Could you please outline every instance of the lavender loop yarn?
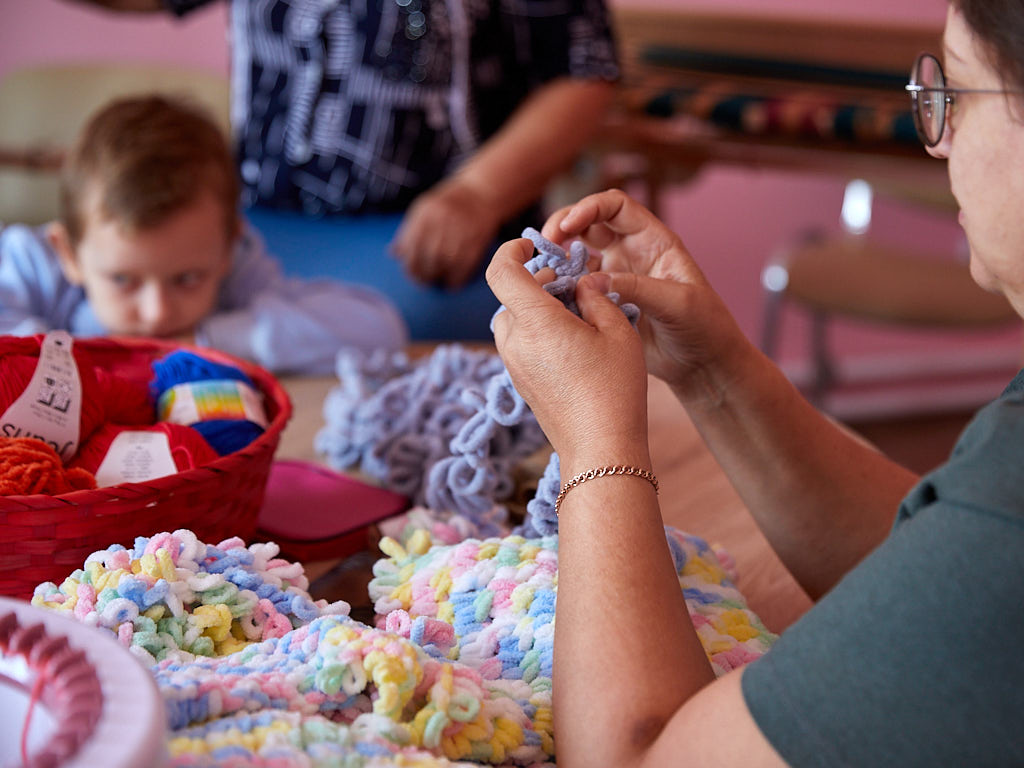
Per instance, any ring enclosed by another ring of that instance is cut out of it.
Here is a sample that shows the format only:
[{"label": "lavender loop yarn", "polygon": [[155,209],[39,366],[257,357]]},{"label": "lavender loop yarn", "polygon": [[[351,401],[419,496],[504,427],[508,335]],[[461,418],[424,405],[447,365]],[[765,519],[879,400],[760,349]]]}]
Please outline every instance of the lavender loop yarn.
[{"label": "lavender loop yarn", "polygon": [[538,253],[534,258],[527,262],[526,267],[531,274],[535,274],[543,268],[552,268],[559,277],[564,276],[577,277],[586,273],[587,249],[581,241],[575,241],[570,244],[570,249],[568,253],[560,246],[545,238],[535,228],[527,227],[521,235],[525,238],[530,239]]},{"label": "lavender loop yarn", "polygon": [[[315,438],[315,447],[333,467],[343,469],[359,463],[361,470],[391,489],[409,496],[416,504],[439,512],[463,515],[485,535],[499,535],[504,516],[493,514],[498,503],[514,493],[512,472],[517,462],[544,445],[546,441],[525,401],[516,390],[500,358],[490,352],[471,352],[456,344],[438,346],[431,356],[412,365],[405,355],[369,354],[347,349],[339,353],[336,368],[341,384],[330,392],[324,404],[325,425]],[[538,253],[524,265],[531,275],[550,267],[557,277],[543,286],[568,309],[578,315],[575,297],[577,279],[587,272],[587,249],[581,241],[572,242],[568,251],[543,237],[537,230],[528,227],[522,235],[532,241]],[[531,538],[558,532],[553,503],[559,489],[558,457],[553,453],[536,495],[527,506],[527,519],[518,532]],[[613,292],[609,295],[635,326],[639,311],[635,305],[621,303]]]},{"label": "lavender loop yarn", "polygon": [[453,453],[467,454],[481,450],[494,434],[497,422],[485,412],[479,412],[472,416],[452,439],[450,445]]},{"label": "lavender loop yarn", "polygon": [[[562,247],[543,237],[535,228],[527,227],[521,235],[525,238],[530,239],[538,253],[523,266],[534,275],[542,269],[551,267],[557,277],[543,286],[545,290],[554,296],[570,311],[578,316],[580,313],[575,300],[576,285],[580,277],[589,272],[587,268],[588,253],[585,245],[580,241],[572,241],[568,252]],[[621,304],[619,295],[612,292],[607,294],[608,298],[618,305],[634,327],[639,316],[639,308],[632,304]],[[501,306],[492,318],[490,327],[493,334],[494,320],[506,307]]]},{"label": "lavender loop yarn", "polygon": [[497,423],[504,426],[512,426],[519,423],[523,419],[526,408],[526,403],[518,394],[507,371],[494,377],[488,382],[486,396],[487,414]]},{"label": "lavender loop yarn", "polygon": [[529,539],[557,534],[558,530],[558,521],[555,512],[555,502],[561,486],[560,477],[560,466],[558,454],[553,452],[538,485],[534,498],[527,503],[527,515],[523,525],[515,532]]},{"label": "lavender loop yarn", "polygon": [[472,351],[455,344],[438,346],[430,357],[411,363],[406,356],[368,355],[348,348],[339,354],[336,369],[341,383],[327,395],[324,405],[325,425],[315,437],[315,447],[335,469],[356,466],[388,488],[410,497],[418,505],[471,517],[489,535],[498,535],[505,518],[490,511],[513,492],[512,469],[521,460],[545,444],[544,437],[531,414],[511,387],[501,360],[490,351]]}]

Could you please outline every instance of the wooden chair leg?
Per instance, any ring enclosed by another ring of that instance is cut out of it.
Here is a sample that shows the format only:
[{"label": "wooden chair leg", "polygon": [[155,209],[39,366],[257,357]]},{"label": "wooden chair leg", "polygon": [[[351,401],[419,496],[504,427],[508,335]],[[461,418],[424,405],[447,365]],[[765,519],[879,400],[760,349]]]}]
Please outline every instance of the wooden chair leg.
[{"label": "wooden chair leg", "polygon": [[762,275],[764,306],[762,314],[762,327],[759,348],[766,356],[774,360],[778,352],[778,337],[780,332],[781,314],[784,296],[784,286],[780,289],[772,283],[769,271],[775,266],[770,264]]},{"label": "wooden chair leg", "polygon": [[829,390],[835,385],[837,378],[834,366],[828,347],[828,331],[829,313],[815,309],[811,313],[810,342],[813,371],[808,397],[816,406],[821,407]]}]

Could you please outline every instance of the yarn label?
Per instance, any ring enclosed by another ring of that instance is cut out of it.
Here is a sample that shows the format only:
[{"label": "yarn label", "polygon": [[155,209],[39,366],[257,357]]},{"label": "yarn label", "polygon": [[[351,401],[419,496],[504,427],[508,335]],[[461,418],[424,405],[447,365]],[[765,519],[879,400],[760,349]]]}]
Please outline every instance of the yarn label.
[{"label": "yarn label", "polygon": [[73,338],[65,330],[50,331],[42,342],[39,359],[32,377],[24,390],[0,417],[0,433],[7,437],[29,437],[38,439],[50,445],[65,463],[76,454],[80,439],[80,421],[82,406],[82,388],[77,364],[72,352]]},{"label": "yarn label", "polygon": [[101,487],[127,482],[143,482],[177,473],[178,470],[173,458],[167,433],[151,431],[129,431],[119,433],[111,443],[102,461],[95,474],[97,485]]},{"label": "yarn label", "polygon": [[243,382],[232,379],[218,379],[181,383],[167,390],[160,396],[158,404],[158,416],[160,420],[189,426],[202,421],[221,420],[248,420],[266,429],[267,421],[260,394]]}]

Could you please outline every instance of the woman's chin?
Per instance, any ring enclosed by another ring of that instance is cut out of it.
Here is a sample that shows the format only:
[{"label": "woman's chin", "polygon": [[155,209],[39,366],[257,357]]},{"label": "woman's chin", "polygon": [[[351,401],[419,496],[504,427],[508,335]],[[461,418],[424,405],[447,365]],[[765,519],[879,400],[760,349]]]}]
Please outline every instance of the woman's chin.
[{"label": "woman's chin", "polygon": [[999,282],[995,277],[976,256],[972,248],[969,265],[969,269],[972,280],[980,287],[989,292],[998,293],[1002,293],[1002,287]]}]

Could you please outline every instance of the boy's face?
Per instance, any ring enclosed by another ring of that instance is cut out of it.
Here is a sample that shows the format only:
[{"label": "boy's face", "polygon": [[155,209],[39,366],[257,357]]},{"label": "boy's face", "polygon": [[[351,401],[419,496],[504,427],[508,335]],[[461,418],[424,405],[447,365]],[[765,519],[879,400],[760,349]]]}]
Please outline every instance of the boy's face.
[{"label": "boy's face", "polygon": [[49,236],[60,257],[62,269],[69,281],[82,286],[96,316],[111,335],[189,338],[202,319],[214,310],[219,288],[230,268],[232,244],[225,233],[221,205],[212,194],[205,194],[161,223],[140,231],[131,231],[116,221],[101,215],[95,195],[91,195],[85,210],[84,233],[76,249],[71,248],[66,232],[60,224],[53,225]]}]

